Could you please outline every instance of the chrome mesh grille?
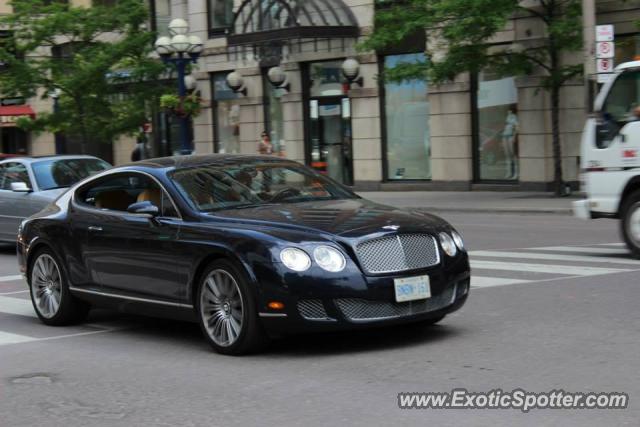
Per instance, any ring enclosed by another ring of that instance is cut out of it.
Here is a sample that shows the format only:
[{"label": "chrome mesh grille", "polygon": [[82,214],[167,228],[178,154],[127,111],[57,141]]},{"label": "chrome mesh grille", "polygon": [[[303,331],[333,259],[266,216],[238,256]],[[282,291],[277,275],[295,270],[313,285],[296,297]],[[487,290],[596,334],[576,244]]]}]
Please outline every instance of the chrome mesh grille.
[{"label": "chrome mesh grille", "polygon": [[441,309],[449,305],[454,301],[455,293],[455,285],[447,288],[440,294],[428,299],[402,303],[381,301],[376,301],[354,298],[335,299],[335,303],[344,316],[348,320],[356,322],[361,321],[381,320],[406,316],[434,311]]},{"label": "chrome mesh grille", "polygon": [[365,270],[370,273],[385,273],[403,271],[424,268],[436,265],[440,262],[438,247],[434,237],[427,234],[401,234],[372,239],[358,244],[356,248],[356,252],[359,260]]},{"label": "chrome mesh grille", "polygon": [[298,310],[300,314],[304,319],[309,320],[325,320],[329,318],[327,314],[323,304],[321,300],[317,299],[310,299],[308,300],[302,300],[298,301]]}]

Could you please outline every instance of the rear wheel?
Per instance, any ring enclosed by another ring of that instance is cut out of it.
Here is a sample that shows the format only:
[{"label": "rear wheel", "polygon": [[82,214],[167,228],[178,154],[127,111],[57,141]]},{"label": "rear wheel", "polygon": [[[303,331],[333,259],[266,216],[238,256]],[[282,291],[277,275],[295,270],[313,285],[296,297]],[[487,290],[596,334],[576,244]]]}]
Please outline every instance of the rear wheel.
[{"label": "rear wheel", "polygon": [[624,202],[621,214],[621,229],[624,240],[633,257],[640,258],[640,191],[636,191],[626,198]]},{"label": "rear wheel", "polygon": [[57,257],[49,248],[38,251],[34,257],[29,269],[28,276],[31,298],[36,314],[43,323],[54,326],[68,325],[82,321],[87,316],[90,306],[74,297],[69,290],[66,274]]},{"label": "rear wheel", "polygon": [[258,318],[255,298],[249,287],[248,282],[242,272],[230,262],[225,260],[221,260],[212,263],[206,270],[198,287],[197,302],[197,311],[202,331],[212,347],[221,354],[240,355],[254,352],[262,348],[268,341]]}]

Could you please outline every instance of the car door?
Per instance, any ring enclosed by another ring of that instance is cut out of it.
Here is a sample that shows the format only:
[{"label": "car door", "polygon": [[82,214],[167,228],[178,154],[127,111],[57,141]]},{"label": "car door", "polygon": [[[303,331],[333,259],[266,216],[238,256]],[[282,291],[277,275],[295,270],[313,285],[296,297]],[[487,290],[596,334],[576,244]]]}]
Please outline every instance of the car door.
[{"label": "car door", "polygon": [[0,240],[9,241],[15,241],[18,227],[22,220],[40,211],[43,207],[33,192],[18,192],[12,191],[11,183],[23,182],[31,189],[35,188],[29,175],[27,166],[21,162],[5,162],[0,165]]},{"label": "car door", "polygon": [[[180,252],[178,239],[181,223],[180,215],[170,197],[157,181],[149,175],[135,172],[124,172],[111,174],[78,190],[74,202],[75,219],[73,223],[74,231],[85,240],[84,262],[89,273],[99,285],[102,292],[169,301],[183,302],[186,298],[186,285],[189,279],[190,265],[176,261]],[[155,205],[160,204],[161,215],[155,218],[128,213],[126,207],[139,201],[150,201]]]}]

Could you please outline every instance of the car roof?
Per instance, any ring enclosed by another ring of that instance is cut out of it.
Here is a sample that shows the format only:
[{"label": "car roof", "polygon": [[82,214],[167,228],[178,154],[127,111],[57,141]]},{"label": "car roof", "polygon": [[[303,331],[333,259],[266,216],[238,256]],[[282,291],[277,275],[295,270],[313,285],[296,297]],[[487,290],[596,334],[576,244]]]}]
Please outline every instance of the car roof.
[{"label": "car roof", "polygon": [[228,154],[205,154],[203,155],[195,155],[179,156],[149,159],[123,165],[122,168],[139,167],[143,167],[155,169],[178,169],[205,166],[224,166],[251,163],[270,162],[281,162],[294,163],[293,161],[274,156],[258,155]]},{"label": "car roof", "polygon": [[97,159],[96,157],[87,155],[50,155],[46,156],[24,156],[12,157],[3,159],[0,163],[13,162],[19,161],[25,163],[29,163],[29,164],[45,160],[53,160],[76,159]]}]

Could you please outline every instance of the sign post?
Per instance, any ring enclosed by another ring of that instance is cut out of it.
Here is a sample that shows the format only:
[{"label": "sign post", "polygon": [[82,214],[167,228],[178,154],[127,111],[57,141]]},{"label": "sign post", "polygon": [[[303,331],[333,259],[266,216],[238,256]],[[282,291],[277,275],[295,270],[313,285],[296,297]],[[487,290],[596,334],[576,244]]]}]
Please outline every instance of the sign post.
[{"label": "sign post", "polygon": [[596,42],[596,70],[598,83],[605,83],[610,79],[613,74],[615,66],[614,62],[615,50],[614,37],[615,37],[613,25],[597,25],[595,30]]}]

